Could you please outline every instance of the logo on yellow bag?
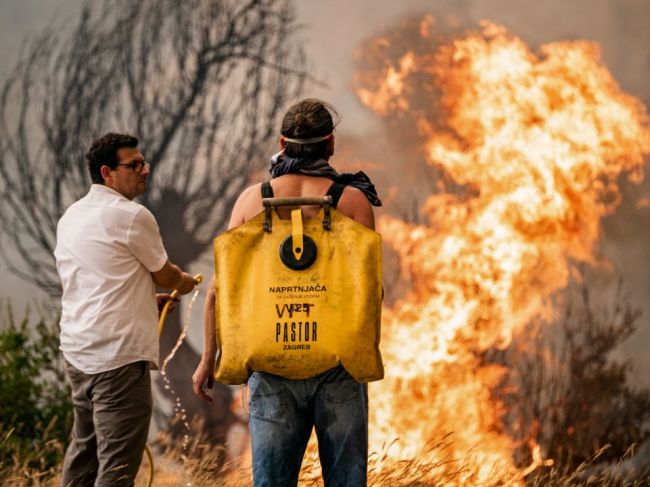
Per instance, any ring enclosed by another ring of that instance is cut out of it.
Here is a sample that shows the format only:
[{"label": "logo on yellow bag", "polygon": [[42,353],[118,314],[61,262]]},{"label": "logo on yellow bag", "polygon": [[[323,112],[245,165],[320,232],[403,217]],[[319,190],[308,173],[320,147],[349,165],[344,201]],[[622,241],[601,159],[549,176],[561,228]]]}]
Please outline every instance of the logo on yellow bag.
[{"label": "logo on yellow bag", "polygon": [[305,321],[280,321],[276,322],[276,332],[275,336],[276,344],[280,342],[284,344],[283,350],[309,350],[310,346],[308,342],[316,342],[318,325],[316,321],[309,321],[310,313],[310,309],[316,306],[314,303],[285,303],[281,305],[275,304],[277,315],[279,319],[288,318],[293,320],[295,315],[296,319],[301,318]]}]

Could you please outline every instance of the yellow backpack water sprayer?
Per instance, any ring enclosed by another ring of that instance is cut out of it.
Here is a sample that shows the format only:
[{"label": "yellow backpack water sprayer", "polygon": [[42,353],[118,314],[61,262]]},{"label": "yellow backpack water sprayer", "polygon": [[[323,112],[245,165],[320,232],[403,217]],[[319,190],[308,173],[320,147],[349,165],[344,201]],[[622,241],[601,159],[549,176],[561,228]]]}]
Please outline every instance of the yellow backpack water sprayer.
[{"label": "yellow backpack water sprayer", "polygon": [[[310,378],[340,364],[360,383],[383,378],[383,366],[379,349],[382,292],[381,241],[380,235],[332,208],[332,196],[315,198],[263,198],[264,211],[242,225],[225,232],[214,240],[216,303],[216,330],[219,352],[215,374],[216,380],[229,384],[244,384],[253,371],[262,371],[293,379]],[[280,219],[275,209],[283,206],[298,207],[308,205],[321,205],[318,218],[303,219],[301,208],[292,210],[290,220]]]}]

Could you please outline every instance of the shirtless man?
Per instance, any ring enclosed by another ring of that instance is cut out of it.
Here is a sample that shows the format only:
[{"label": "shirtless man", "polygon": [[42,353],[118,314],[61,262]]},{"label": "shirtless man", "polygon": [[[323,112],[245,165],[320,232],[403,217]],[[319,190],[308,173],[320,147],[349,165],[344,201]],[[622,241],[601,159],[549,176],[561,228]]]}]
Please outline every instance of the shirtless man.
[{"label": "shirtless man", "polygon": [[[254,372],[249,379],[251,409],[250,425],[253,461],[254,486],[281,485],[296,485],[304,453],[312,428],[316,429],[325,485],[365,485],[367,474],[367,436],[368,414],[367,384],[358,384],[341,365],[315,377],[303,380],[292,380],[266,373]],[[333,108],[320,100],[306,99],[291,107],[285,115],[282,124],[280,142],[281,152],[272,159],[270,183],[257,184],[243,191],[234,206],[229,228],[237,227],[263,211],[262,197],[332,196],[336,210],[374,230],[374,217],[371,204],[381,205],[370,180],[363,174],[339,174],[328,164],[335,148]],[[212,387],[217,349],[215,326],[215,289],[213,277],[210,283],[205,303],[204,325],[205,343],[202,359],[193,377],[194,392],[201,398],[210,401],[203,386]],[[316,217],[320,208],[306,205],[302,210],[305,218]],[[277,394],[285,390],[286,403],[278,412]],[[276,209],[281,218],[289,218],[291,208],[283,207]]]}]

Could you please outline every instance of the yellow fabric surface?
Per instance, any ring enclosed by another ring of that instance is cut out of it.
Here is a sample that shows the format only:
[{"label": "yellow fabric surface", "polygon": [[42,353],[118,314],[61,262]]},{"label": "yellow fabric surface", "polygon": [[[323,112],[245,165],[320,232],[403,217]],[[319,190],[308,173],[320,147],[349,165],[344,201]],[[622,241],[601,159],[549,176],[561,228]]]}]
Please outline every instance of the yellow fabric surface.
[{"label": "yellow fabric surface", "polygon": [[217,237],[214,241],[216,300],[216,330],[219,349],[215,379],[226,384],[244,384],[253,371],[262,371],[293,379],[302,379],[312,377],[340,364],[360,383],[383,378],[383,367],[379,349],[382,283],[381,256],[381,238],[379,234],[332,209],[330,232],[322,228],[323,209],[318,218],[302,220],[304,236],[313,238],[317,248],[316,261],[305,270],[292,270],[281,261],[279,249],[284,239],[292,234],[292,220],[281,220],[273,210],[272,233],[263,231],[264,211],[246,223]]}]

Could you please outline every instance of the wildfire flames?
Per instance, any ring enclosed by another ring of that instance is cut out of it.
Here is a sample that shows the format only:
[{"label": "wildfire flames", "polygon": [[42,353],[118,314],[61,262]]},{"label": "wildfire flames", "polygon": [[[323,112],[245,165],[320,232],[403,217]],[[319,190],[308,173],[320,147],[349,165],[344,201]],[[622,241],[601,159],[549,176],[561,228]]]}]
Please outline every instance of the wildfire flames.
[{"label": "wildfire flames", "polygon": [[[645,154],[650,153],[650,131],[646,110],[638,100],[623,93],[601,60],[598,45],[585,41],[555,42],[541,46],[536,54],[503,27],[485,22],[481,32],[469,32],[443,45],[432,45],[430,52],[405,51],[397,60],[384,58],[379,71],[360,72],[356,92],[363,103],[382,117],[415,117],[427,161],[452,180],[456,191],[431,194],[421,210],[429,224],[413,225],[392,217],[382,217],[377,228],[400,256],[402,268],[412,279],[412,288],[406,297],[384,312],[382,350],[386,366],[386,379],[371,385],[370,451],[385,451],[389,460],[425,458],[439,469],[458,468],[470,459],[477,469],[458,478],[463,481],[486,481],[499,474],[516,480],[544,461],[532,440],[533,462],[529,469],[513,462],[514,441],[505,433],[501,420],[504,408],[490,393],[505,371],[500,367],[482,365],[479,355],[490,348],[505,348],[532,318],[553,318],[547,300],[568,284],[575,262],[594,262],[602,217],[614,210],[620,200],[617,179],[623,173],[635,181],[641,181]],[[440,93],[439,106],[417,111],[408,100],[413,83],[427,83]],[[423,20],[421,38],[429,35]],[[446,449],[431,448],[444,441]],[[381,48],[389,41],[377,39]]]}]

